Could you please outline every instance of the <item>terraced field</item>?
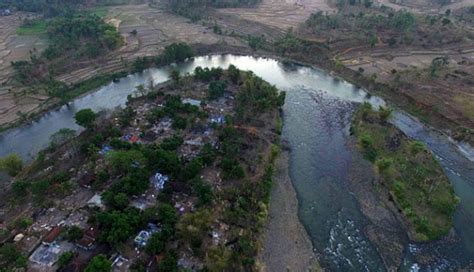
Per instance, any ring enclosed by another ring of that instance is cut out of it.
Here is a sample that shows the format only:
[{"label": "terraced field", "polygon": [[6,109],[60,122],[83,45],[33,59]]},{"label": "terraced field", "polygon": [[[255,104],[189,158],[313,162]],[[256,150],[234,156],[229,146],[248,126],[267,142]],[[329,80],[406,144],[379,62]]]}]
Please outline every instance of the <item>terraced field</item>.
[{"label": "terraced field", "polygon": [[45,101],[47,97],[38,93],[34,94],[25,92],[24,88],[15,87],[10,85],[13,70],[11,66],[11,61],[26,60],[30,58],[30,52],[39,52],[44,49],[46,45],[44,39],[38,35],[18,35],[17,30],[25,18],[34,18],[34,14],[22,13],[17,13],[11,16],[0,16],[0,124],[11,122],[13,120],[20,118],[22,114],[31,112],[37,109],[39,105]]}]

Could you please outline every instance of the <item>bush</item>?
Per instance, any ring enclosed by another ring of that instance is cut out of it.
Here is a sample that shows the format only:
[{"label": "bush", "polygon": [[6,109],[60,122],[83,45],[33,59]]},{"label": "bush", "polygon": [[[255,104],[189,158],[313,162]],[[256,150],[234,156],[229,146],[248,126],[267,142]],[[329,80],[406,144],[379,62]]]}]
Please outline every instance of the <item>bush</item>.
[{"label": "bush", "polygon": [[58,260],[57,263],[57,264],[60,269],[66,267],[70,262],[73,258],[74,257],[74,253],[71,251],[67,251],[60,255]]},{"label": "bush", "polygon": [[391,159],[387,158],[380,158],[376,161],[376,165],[380,173],[384,173],[389,169],[393,162]]},{"label": "bush", "polygon": [[382,122],[386,122],[389,118],[391,115],[393,111],[393,109],[386,107],[384,107],[380,106],[379,111],[379,117]]},{"label": "bush", "polygon": [[413,141],[410,145],[410,150],[413,155],[415,155],[426,150],[424,143],[417,141]]},{"label": "bush", "polygon": [[112,268],[112,263],[108,260],[106,256],[102,254],[99,254],[93,258],[85,269],[85,272],[110,272]]},{"label": "bush", "polygon": [[208,93],[209,99],[212,100],[219,98],[223,96],[226,88],[227,86],[225,82],[223,81],[214,81],[209,84]]},{"label": "bush", "polygon": [[368,160],[374,163],[377,157],[377,151],[374,147],[373,145],[373,141],[372,137],[368,134],[362,134],[359,138],[359,142],[363,149],[364,155],[364,157]]},{"label": "bush", "polygon": [[67,230],[65,238],[69,241],[72,242],[74,242],[82,238],[84,231],[80,228],[77,226],[72,226]]},{"label": "bush", "polygon": [[92,128],[97,117],[97,114],[95,113],[90,109],[85,109],[78,111],[75,115],[76,124],[77,124],[86,128]]},{"label": "bush", "polygon": [[20,173],[23,167],[23,163],[21,158],[17,155],[15,154],[11,154],[1,158],[0,159],[0,171],[6,172],[9,175],[13,177]]}]

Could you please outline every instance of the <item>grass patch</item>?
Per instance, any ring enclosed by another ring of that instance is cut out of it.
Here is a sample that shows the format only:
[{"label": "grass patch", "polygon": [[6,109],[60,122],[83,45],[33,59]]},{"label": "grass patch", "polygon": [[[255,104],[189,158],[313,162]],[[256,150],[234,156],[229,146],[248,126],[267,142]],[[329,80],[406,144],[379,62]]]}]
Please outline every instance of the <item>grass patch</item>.
[{"label": "grass patch", "polygon": [[20,27],[16,31],[18,35],[35,35],[45,33],[48,25],[47,21],[43,20],[33,20],[25,23]]},{"label": "grass patch", "polygon": [[454,101],[458,107],[459,108],[460,108],[464,115],[471,120],[474,120],[474,100],[473,100],[466,96],[462,95],[457,95],[454,97]]},{"label": "grass patch", "polygon": [[388,188],[394,199],[397,206],[411,223],[417,240],[424,241],[437,239],[448,232],[452,225],[452,216],[460,200],[455,195],[451,185],[435,157],[426,149],[422,143],[411,140],[395,127],[386,121],[388,111],[384,110],[374,111],[365,103],[355,115],[352,126],[352,131],[358,139],[358,147],[364,155],[366,159],[372,162],[384,186]]},{"label": "grass patch", "polygon": [[88,9],[87,12],[88,14],[95,15],[101,18],[104,18],[108,13],[108,8],[106,7],[96,7],[98,8]]}]

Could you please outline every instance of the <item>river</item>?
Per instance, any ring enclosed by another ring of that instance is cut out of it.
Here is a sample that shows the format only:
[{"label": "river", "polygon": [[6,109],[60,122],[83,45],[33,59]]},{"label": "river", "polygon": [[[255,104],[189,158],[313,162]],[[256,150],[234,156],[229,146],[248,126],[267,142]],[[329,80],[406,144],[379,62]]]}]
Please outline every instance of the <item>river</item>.
[{"label": "river", "polygon": [[[376,106],[385,105],[384,101],[344,81],[339,80],[322,71],[297,65],[285,65],[273,59],[229,55],[200,57],[175,65],[183,73],[190,73],[198,66],[227,68],[231,63],[244,70],[251,70],[257,75],[287,92],[287,98],[283,112],[284,120],[283,139],[289,143],[291,149],[290,162],[290,174],[299,200],[299,217],[312,240],[315,251],[321,256],[321,262],[332,271],[384,271],[381,258],[364,233],[367,220],[359,209],[357,201],[348,188],[348,173],[351,163],[351,156],[346,144],[349,134],[350,117],[359,103],[366,101]],[[450,270],[466,265],[474,259],[474,239],[474,151],[469,146],[456,144],[441,134],[423,125],[415,119],[400,111],[396,111],[391,121],[409,136],[426,143],[439,159],[461,201],[454,218],[454,227],[459,238],[457,242],[448,246],[441,242],[406,245],[406,254],[402,270],[423,271]],[[133,92],[135,86],[152,81],[156,84],[167,80],[170,67],[156,68],[122,78],[119,82],[111,83],[64,106],[48,113],[33,123],[6,131],[0,137],[0,156],[17,152],[24,160],[29,161],[42,149],[48,146],[50,135],[62,128],[80,129],[74,122],[73,116],[79,109],[90,108],[96,111],[111,109],[125,105],[127,95]],[[425,265],[413,263],[413,256],[420,252],[427,252],[436,256],[438,261]]]}]

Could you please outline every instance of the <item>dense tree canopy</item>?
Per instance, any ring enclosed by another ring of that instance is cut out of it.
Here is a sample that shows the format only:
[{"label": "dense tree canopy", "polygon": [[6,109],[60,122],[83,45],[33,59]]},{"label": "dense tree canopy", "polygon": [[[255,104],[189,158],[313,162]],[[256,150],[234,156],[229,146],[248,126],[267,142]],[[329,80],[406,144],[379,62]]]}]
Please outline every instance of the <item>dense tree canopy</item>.
[{"label": "dense tree canopy", "polygon": [[85,109],[78,111],[75,115],[75,119],[77,124],[84,127],[89,128],[93,127],[95,121],[97,117],[97,114],[95,113],[90,109]]},{"label": "dense tree canopy", "polygon": [[43,54],[49,60],[73,53],[73,57],[77,58],[84,57],[95,58],[104,52],[114,50],[122,44],[122,38],[119,32],[111,25],[105,23],[100,17],[91,15],[86,15],[82,16],[74,16],[60,17],[52,21],[48,27],[47,34],[50,41],[49,45]]}]

